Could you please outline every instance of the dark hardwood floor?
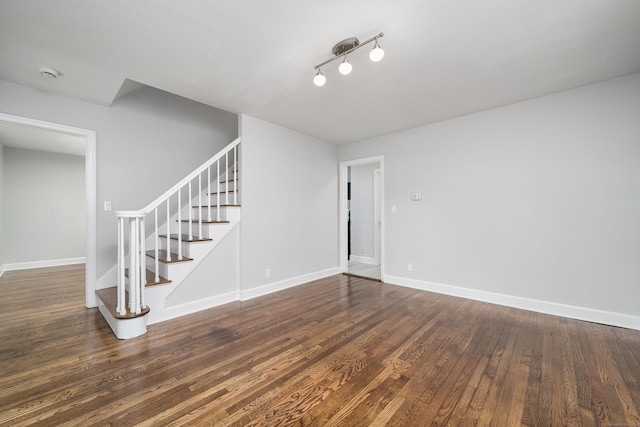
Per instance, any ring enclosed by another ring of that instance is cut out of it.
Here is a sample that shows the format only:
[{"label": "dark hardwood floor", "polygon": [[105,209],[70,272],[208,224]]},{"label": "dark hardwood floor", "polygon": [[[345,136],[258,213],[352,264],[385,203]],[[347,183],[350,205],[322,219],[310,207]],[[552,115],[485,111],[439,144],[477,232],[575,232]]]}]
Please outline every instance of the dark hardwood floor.
[{"label": "dark hardwood floor", "polygon": [[640,426],[640,332],[567,319],[409,289],[363,279],[339,275],[252,300],[227,305],[149,327],[146,336],[119,342],[96,309],[84,309],[83,265],[4,273],[0,283],[0,425],[85,425],[340,426],[518,426]]}]

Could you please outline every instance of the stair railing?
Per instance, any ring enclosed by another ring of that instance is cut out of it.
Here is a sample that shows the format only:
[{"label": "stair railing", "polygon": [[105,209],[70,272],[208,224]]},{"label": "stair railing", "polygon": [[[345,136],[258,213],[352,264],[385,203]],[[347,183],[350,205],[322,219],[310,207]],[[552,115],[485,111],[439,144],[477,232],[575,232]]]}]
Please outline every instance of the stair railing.
[{"label": "stair railing", "polygon": [[[178,260],[183,259],[182,248],[182,231],[183,189],[188,192],[187,208],[188,238],[192,241],[194,234],[194,221],[197,225],[197,237],[203,239],[203,223],[221,221],[221,205],[238,204],[238,150],[242,138],[238,138],[204,163],[159,197],[144,208],[138,211],[119,211],[115,212],[118,224],[117,283],[117,313],[122,316],[127,315],[127,307],[130,314],[140,314],[146,306],[144,300],[144,288],[147,283],[146,264],[146,245],[148,237],[145,226],[145,218],[153,212],[153,228],[148,236],[153,236],[154,248],[154,263],[155,283],[160,280],[159,264],[160,260],[160,235],[159,212],[166,207],[166,261],[172,261],[171,246],[171,218],[177,215]],[[129,287],[126,289],[126,246],[127,228],[129,232]],[[193,201],[192,190],[197,184],[197,194],[198,215],[194,218],[192,205]],[[203,218],[202,196],[204,191],[202,182],[204,178],[208,200],[205,210],[206,218]],[[212,204],[212,182],[215,182],[215,205]],[[175,202],[172,207],[171,198],[175,196]],[[126,303],[128,290],[128,308]],[[220,185],[223,178],[225,185]],[[232,182],[234,189],[229,189]],[[233,193],[231,201],[229,194]]]}]

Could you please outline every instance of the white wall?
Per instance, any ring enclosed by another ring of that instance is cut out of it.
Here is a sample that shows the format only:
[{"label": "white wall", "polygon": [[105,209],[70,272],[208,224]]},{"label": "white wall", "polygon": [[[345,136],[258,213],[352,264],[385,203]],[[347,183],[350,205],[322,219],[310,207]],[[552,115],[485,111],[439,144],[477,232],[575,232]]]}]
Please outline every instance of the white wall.
[{"label": "white wall", "polygon": [[[116,263],[116,223],[114,211],[140,209],[160,195],[172,185],[238,136],[237,115],[207,106],[152,88],[143,88],[116,99],[111,107],[105,107],[45,92],[0,80],[0,111],[7,113],[97,131],[96,161],[97,175],[97,278],[103,275]],[[104,201],[112,201],[112,212],[104,212],[102,206]]]},{"label": "white wall", "polygon": [[[241,268],[241,290],[244,297],[257,295],[299,283],[315,277],[336,273],[338,269],[337,193],[338,179],[337,147],[333,145],[297,132],[242,114],[241,119],[242,153],[241,169],[242,177]],[[265,277],[265,271],[268,267],[271,273],[270,277]]]},{"label": "white wall", "polygon": [[[638,303],[640,297],[640,73],[593,85],[340,147],[340,161],[384,154],[385,158],[386,272],[389,280],[419,287],[561,313],[639,328]],[[412,203],[410,194],[421,191],[424,200]],[[408,262],[413,263],[414,272],[407,272]],[[390,212],[393,205],[397,205],[397,213]]]},{"label": "white wall", "polygon": [[374,170],[380,167],[378,163],[351,166],[351,201],[350,205],[351,221],[351,255],[356,257],[355,261],[363,262],[360,258],[370,258],[369,262],[373,262],[375,257],[374,240],[374,181],[373,176]]},{"label": "white wall", "polygon": [[85,157],[9,147],[5,147],[4,165],[5,189],[2,205],[5,234],[1,241],[5,256],[5,268],[12,264],[57,262],[72,261],[85,256]]}]

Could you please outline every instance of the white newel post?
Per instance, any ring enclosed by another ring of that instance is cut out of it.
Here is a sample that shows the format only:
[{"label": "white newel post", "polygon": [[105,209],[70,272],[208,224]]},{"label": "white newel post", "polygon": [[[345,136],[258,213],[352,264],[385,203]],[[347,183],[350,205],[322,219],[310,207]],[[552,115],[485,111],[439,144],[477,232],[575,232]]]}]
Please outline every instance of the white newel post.
[{"label": "white newel post", "polygon": [[[145,237],[144,220],[145,213],[138,211],[119,211],[115,213],[118,220],[118,278],[117,301],[117,310],[120,315],[125,315],[127,306],[126,301],[127,291],[128,289],[128,306],[130,313],[140,314],[142,309],[143,301],[143,287],[146,280],[145,249],[144,241]],[[126,265],[125,258],[125,220],[129,220],[129,286],[126,290],[125,269]]]},{"label": "white newel post", "polygon": [[118,232],[117,277],[117,304],[116,311],[121,315],[126,315],[126,307],[125,303],[126,299],[125,292],[125,252],[124,247],[125,243],[124,234],[124,218],[117,215],[118,225]]}]

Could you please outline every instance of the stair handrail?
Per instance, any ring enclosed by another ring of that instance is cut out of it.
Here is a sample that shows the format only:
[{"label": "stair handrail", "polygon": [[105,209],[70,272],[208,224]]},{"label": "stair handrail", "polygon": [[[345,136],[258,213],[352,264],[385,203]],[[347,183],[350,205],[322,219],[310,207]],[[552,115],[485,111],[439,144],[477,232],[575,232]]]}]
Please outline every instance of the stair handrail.
[{"label": "stair handrail", "polygon": [[241,137],[239,137],[226,146],[220,151],[172,187],[140,211],[149,214],[154,209],[164,202],[181,188],[185,186],[188,182],[193,180],[215,162],[220,159],[229,152],[241,142]]},{"label": "stair handrail", "polygon": [[[229,152],[233,154],[233,173],[237,172],[237,149],[242,137],[238,137],[160,196],[142,209],[135,211],[115,211],[118,222],[117,310],[118,314],[125,316],[127,309],[126,305],[125,256],[125,229],[130,228],[129,245],[130,270],[129,274],[129,312],[139,314],[146,307],[144,300],[144,287],[146,283],[146,255],[145,244],[146,238],[145,217],[154,211],[155,221],[154,231],[155,235],[155,281],[159,281],[159,240],[158,207],[166,202],[167,207],[167,261],[171,261],[170,240],[170,224],[171,216],[169,199],[177,193],[178,197],[177,211],[178,215],[178,258],[182,260],[182,245],[181,214],[182,206],[180,206],[182,188],[188,185],[188,203],[191,204],[192,198],[191,182],[198,177],[198,187],[199,213],[198,217],[199,237],[203,237],[202,226],[203,222],[202,211],[202,182],[201,174],[207,172],[207,180],[209,200],[208,207],[208,221],[212,221],[211,202],[211,172],[210,168],[224,157],[226,161],[224,174],[226,182],[225,199],[225,204],[229,205]],[[222,203],[220,196],[220,164],[217,163],[217,182],[216,201],[217,221],[220,221],[220,207]],[[238,204],[237,174],[234,174],[233,205]],[[193,225],[192,210],[189,210],[188,230],[190,240],[193,235]],[[125,223],[125,217],[129,220],[129,228]]]}]

